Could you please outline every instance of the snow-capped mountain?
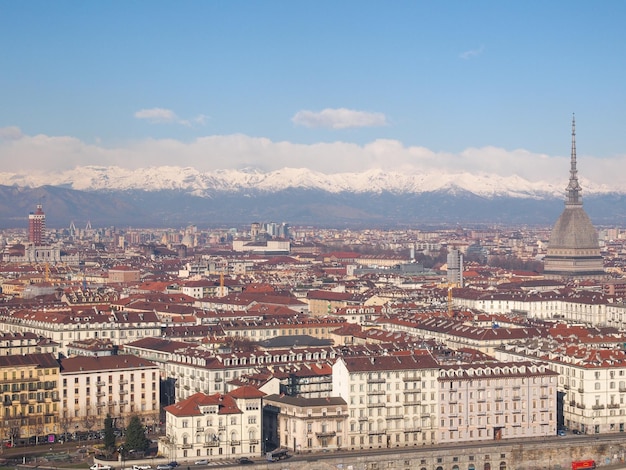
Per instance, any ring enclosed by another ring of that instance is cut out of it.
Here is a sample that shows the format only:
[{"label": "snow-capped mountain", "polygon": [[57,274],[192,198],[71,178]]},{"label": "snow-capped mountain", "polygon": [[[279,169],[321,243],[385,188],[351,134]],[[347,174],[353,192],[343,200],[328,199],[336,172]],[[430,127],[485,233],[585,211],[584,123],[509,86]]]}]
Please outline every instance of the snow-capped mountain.
[{"label": "snow-capped mountain", "polygon": [[[29,187],[58,186],[84,191],[94,191],[143,190],[147,191],[178,190],[202,197],[210,196],[216,192],[251,191],[275,192],[287,189],[300,189],[319,190],[331,193],[351,192],[356,193],[398,193],[416,194],[444,190],[464,190],[483,197],[498,197],[503,196],[525,198],[559,197],[563,195],[566,181],[557,184],[544,181],[531,182],[515,175],[504,177],[491,174],[449,173],[411,173],[387,171],[376,169],[358,173],[326,174],[302,168],[287,168],[265,173],[253,170],[219,170],[211,172],[202,172],[190,167],[185,168],[170,166],[136,169],[132,170],[115,167],[86,166],[63,172],[42,174],[18,174],[0,173],[0,185]],[[611,192],[608,188],[582,181],[587,194]]]},{"label": "snow-capped mountain", "polygon": [[[504,177],[491,174],[449,173],[426,173],[374,170],[358,173],[325,174],[305,169],[286,168],[266,173],[254,169],[201,172],[195,169],[170,166],[129,170],[118,167],[89,166],[46,175],[0,173],[0,227],[17,227],[25,224],[27,215],[43,199],[49,226],[66,226],[71,222],[88,221],[99,225],[172,226],[189,224],[245,224],[254,221],[287,221],[293,224],[335,225],[390,225],[456,223],[553,224],[562,209],[566,182],[531,182],[515,175]],[[593,221],[613,224],[626,222],[626,194],[582,180],[585,206]]]}]

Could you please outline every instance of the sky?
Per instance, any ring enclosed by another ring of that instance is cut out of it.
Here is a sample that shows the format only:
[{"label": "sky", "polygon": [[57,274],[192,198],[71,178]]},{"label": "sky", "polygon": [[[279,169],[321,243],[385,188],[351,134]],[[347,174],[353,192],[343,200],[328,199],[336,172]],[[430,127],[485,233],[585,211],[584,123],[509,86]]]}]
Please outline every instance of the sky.
[{"label": "sky", "polygon": [[404,171],[484,172],[535,180],[568,179],[572,113],[576,116],[578,163],[581,179],[612,186],[622,184],[626,159],[626,1],[482,1],[370,1],[366,0],[268,1],[132,1],[0,0],[0,173],[54,172],[89,165],[137,168],[173,165],[207,170],[252,168],[267,172],[284,167],[307,168],[326,173],[355,172],[376,168]]}]

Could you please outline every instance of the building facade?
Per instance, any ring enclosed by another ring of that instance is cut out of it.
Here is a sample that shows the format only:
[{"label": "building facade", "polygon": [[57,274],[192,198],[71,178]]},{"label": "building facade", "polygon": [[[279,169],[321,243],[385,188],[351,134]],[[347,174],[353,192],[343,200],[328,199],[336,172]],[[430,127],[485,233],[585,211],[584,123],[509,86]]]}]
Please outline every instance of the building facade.
[{"label": "building facade", "polygon": [[110,416],[114,421],[114,426],[125,427],[132,416],[137,415],[145,425],[153,425],[159,421],[160,404],[159,393],[159,370],[156,365],[144,359],[129,355],[115,355],[94,357],[80,356],[63,359],[61,365],[60,381],[62,392],[62,412],[59,420],[64,433],[70,430],[81,430],[86,431],[104,429],[104,418]]},{"label": "building facade", "polygon": [[220,393],[209,395],[200,392],[165,408],[166,416],[166,436],[159,440],[159,453],[171,460],[206,459],[210,461],[243,457],[259,457],[262,453],[262,410],[264,393],[250,386],[244,386],[225,394]]},{"label": "building facade", "polygon": [[0,414],[0,438],[14,444],[28,443],[28,439],[32,437],[40,438],[60,431],[58,418],[59,412],[59,364],[53,355],[49,354],[29,354],[0,356],[0,395],[2,406]]}]

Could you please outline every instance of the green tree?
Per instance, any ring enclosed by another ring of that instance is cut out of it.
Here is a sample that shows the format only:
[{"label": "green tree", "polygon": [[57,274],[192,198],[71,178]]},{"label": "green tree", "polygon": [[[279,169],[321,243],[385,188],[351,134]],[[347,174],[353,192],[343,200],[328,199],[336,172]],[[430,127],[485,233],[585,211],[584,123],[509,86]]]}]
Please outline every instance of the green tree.
[{"label": "green tree", "polygon": [[149,442],[145,435],[145,429],[138,416],[137,415],[131,417],[129,424],[126,429],[126,440],[124,446],[127,451],[133,450],[140,451],[145,451],[149,446]]},{"label": "green tree", "polygon": [[104,447],[105,451],[108,455],[112,454],[115,449],[116,445],[116,440],[113,428],[113,420],[108,414],[104,421]]}]

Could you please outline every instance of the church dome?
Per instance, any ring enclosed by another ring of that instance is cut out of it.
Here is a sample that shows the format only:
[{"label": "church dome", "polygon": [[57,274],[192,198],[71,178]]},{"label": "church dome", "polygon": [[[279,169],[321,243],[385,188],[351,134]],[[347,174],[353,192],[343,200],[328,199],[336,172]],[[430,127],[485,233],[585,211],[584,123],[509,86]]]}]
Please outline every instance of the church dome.
[{"label": "church dome", "polygon": [[554,226],[551,233],[549,243],[549,250],[552,251],[556,249],[562,250],[581,249],[592,249],[599,250],[598,235],[590,219],[581,205],[572,207],[566,207]]}]

